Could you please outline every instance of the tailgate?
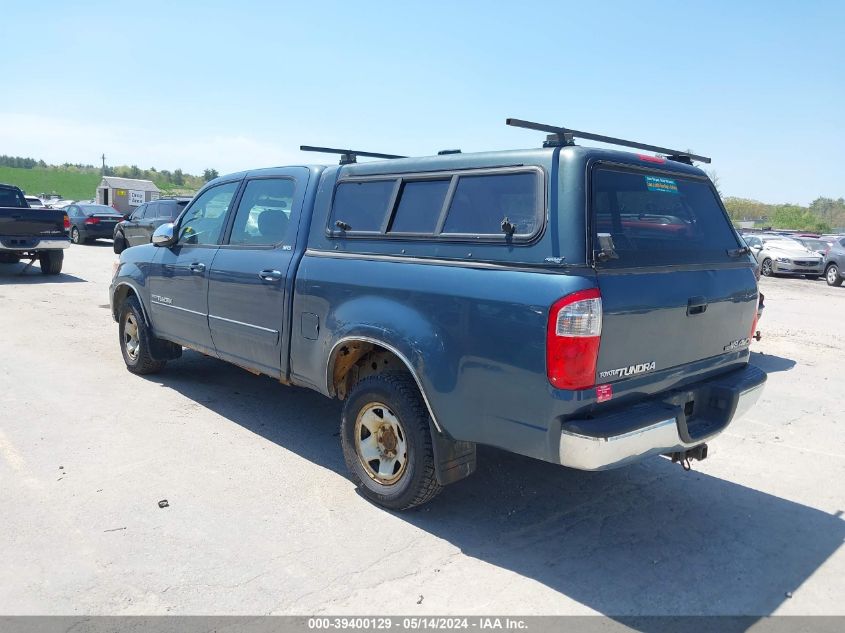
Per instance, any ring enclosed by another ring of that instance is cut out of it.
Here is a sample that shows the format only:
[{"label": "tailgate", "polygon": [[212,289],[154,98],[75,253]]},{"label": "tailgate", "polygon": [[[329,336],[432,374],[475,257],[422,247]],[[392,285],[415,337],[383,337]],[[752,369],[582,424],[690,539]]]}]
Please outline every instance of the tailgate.
[{"label": "tailgate", "polygon": [[616,165],[597,165],[592,172],[592,224],[597,276],[602,299],[603,321],[596,380],[600,385],[681,366],[748,348],[757,306],[757,287],[752,258],[742,247],[709,181],[702,175]]},{"label": "tailgate", "polygon": [[65,236],[64,220],[65,213],[59,210],[20,208],[0,208],[0,236],[9,237],[40,237],[44,238]]},{"label": "tailgate", "polygon": [[603,318],[601,342],[597,368],[597,384],[609,383],[633,376],[680,366],[747,347],[757,308],[756,282],[752,269],[727,267],[704,270],[676,270],[672,272],[640,272],[624,274],[599,273],[598,281],[602,297]]}]

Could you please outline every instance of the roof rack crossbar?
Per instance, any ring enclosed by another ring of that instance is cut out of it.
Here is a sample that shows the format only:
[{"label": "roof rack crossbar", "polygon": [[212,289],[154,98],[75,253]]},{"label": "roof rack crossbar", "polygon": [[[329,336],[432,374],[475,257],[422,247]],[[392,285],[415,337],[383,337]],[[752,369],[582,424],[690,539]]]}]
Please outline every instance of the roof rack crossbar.
[{"label": "roof rack crossbar", "polygon": [[341,155],[340,162],[341,165],[357,163],[357,156],[376,158],[389,159],[407,158],[405,156],[354,150],[323,147],[305,145],[301,145],[299,150],[323,153],[337,154]]},{"label": "roof rack crossbar", "polygon": [[704,163],[711,163],[711,158],[694,154],[684,151],[675,150],[648,144],[640,143],[612,137],[561,127],[532,122],[514,118],[507,118],[506,125],[545,132],[558,135],[558,143],[572,144],[572,139],[579,138],[654,152],[666,155],[669,159],[681,162],[688,162],[692,160]]}]

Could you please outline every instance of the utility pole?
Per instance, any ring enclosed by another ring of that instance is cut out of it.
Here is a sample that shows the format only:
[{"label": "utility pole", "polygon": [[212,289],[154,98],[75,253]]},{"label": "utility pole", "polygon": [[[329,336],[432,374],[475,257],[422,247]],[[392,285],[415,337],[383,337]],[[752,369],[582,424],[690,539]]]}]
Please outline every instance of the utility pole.
[{"label": "utility pole", "polygon": [[101,157],[102,163],[102,175],[105,175],[105,161],[106,157],[104,153],[103,153]]}]

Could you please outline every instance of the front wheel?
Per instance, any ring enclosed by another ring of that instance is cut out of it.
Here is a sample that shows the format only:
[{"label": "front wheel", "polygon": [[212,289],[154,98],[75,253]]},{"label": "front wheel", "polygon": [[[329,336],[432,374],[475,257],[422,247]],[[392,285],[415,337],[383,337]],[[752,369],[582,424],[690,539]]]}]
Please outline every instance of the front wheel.
[{"label": "front wheel", "polygon": [[80,231],[76,226],[71,229],[71,239],[72,243],[77,244],[83,244],[86,240],[82,238]]},{"label": "front wheel", "polygon": [[773,274],[773,269],[772,260],[768,258],[765,258],[761,265],[761,275],[767,277],[771,277]]},{"label": "front wheel", "polygon": [[119,337],[122,355],[127,369],[134,374],[142,375],[156,373],[162,370],[166,364],[166,361],[155,360],[150,353],[153,336],[145,322],[144,317],[137,299],[133,296],[126,299],[121,307],[119,317]]},{"label": "front wheel", "polygon": [[435,474],[431,432],[428,413],[415,381],[408,373],[388,372],[365,378],[355,385],[345,403],[341,426],[341,440],[345,461],[353,480],[366,498],[389,509],[402,510],[423,504],[434,498],[441,489]]},{"label": "front wheel", "polygon": [[826,282],[830,286],[841,286],[843,282],[843,279],[838,268],[837,264],[830,264],[826,270],[825,275]]},{"label": "front wheel", "polygon": [[48,275],[55,275],[61,272],[63,264],[63,250],[53,250],[51,251],[44,251],[39,253],[39,262],[42,273]]}]

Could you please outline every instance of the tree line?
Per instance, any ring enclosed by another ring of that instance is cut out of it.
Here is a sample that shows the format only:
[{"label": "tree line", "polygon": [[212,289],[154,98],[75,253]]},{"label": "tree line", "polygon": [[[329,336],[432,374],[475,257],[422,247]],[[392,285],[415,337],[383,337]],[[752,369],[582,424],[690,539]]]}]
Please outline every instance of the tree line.
[{"label": "tree line", "polygon": [[760,226],[784,229],[791,229],[821,233],[827,233],[833,230],[845,227],[845,198],[834,199],[823,197],[817,198],[807,206],[792,204],[767,204],[756,200],[734,197],[725,197],[723,201],[730,217],[735,223],[741,221],[753,221]]},{"label": "tree line", "polygon": [[181,169],[169,170],[158,170],[153,167],[142,169],[135,165],[106,166],[102,168],[91,164],[80,164],[64,163],[60,165],[51,165],[42,160],[18,156],[0,155],[0,166],[28,169],[39,168],[81,173],[91,173],[137,179],[151,180],[161,189],[181,188],[197,190],[205,183],[218,177],[218,172],[214,169],[205,169],[202,175],[194,175],[186,173]]}]

